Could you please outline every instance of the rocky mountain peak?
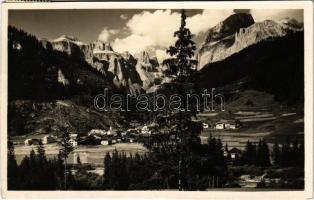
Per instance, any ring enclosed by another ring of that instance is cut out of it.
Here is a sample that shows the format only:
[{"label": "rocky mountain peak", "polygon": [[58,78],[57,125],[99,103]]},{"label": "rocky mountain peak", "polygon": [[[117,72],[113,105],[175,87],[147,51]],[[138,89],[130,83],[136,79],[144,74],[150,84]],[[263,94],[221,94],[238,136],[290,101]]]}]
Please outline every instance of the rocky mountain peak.
[{"label": "rocky mountain peak", "polygon": [[94,50],[105,51],[113,51],[113,50],[110,43],[108,42],[104,42],[100,40],[98,40],[94,42],[93,45]]},{"label": "rocky mountain peak", "polygon": [[295,19],[293,18],[288,17],[284,18],[280,20],[279,21],[279,22],[281,25],[289,27],[293,29],[301,29],[303,28],[303,24],[299,22]]},{"label": "rocky mountain peak", "polygon": [[51,41],[53,43],[64,42],[68,42],[75,43],[75,44],[80,46],[83,45],[87,45],[87,44],[81,41],[80,41],[76,38],[72,36],[62,35],[61,36]]},{"label": "rocky mountain peak", "polygon": [[206,64],[219,61],[224,59],[236,53],[249,46],[268,39],[268,38],[281,37],[292,32],[300,31],[303,29],[302,24],[298,23],[295,19],[286,18],[282,20],[278,21],[270,20],[265,20],[261,22],[256,22],[255,24],[253,17],[249,14],[241,13],[237,13],[232,15],[209,30],[207,36],[205,40],[201,46],[198,52],[198,71],[206,65]]},{"label": "rocky mountain peak", "polygon": [[150,62],[149,63],[150,58],[148,52],[146,51],[141,51],[138,55],[138,62],[140,62],[145,64],[149,64]]},{"label": "rocky mountain peak", "polygon": [[125,52],[121,53],[121,56],[126,60],[134,59],[135,58],[131,55],[133,54],[131,54],[127,51],[123,51]]},{"label": "rocky mountain peak", "polygon": [[208,31],[208,34],[205,40],[206,43],[210,43],[215,42],[222,39],[223,38],[231,35],[235,33],[241,28],[245,28],[253,24],[254,24],[254,20],[252,16],[250,14],[242,13],[237,13],[230,16],[223,21],[219,23]]}]

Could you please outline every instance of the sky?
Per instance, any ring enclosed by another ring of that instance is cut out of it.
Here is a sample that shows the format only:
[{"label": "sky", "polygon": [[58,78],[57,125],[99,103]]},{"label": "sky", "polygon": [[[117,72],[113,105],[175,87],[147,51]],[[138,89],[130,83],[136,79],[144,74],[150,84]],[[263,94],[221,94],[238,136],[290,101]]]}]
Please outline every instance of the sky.
[{"label": "sky", "polygon": [[[165,49],[174,43],[175,39],[172,34],[180,27],[180,10],[146,10],[124,9],[104,9],[94,10],[74,9],[72,10],[9,10],[9,24],[28,32],[40,38],[53,39],[57,38],[62,35],[72,36],[86,43],[90,43],[98,39],[110,43],[114,50],[118,52],[128,51],[133,54],[136,54],[143,50],[148,49],[153,50],[158,59],[161,60],[166,57]],[[194,40],[198,45],[203,40],[207,30],[234,13],[244,12],[251,14],[256,22],[268,19],[275,20],[279,20],[287,17],[294,18],[300,22],[303,22],[303,11],[294,9],[268,10],[263,10],[237,9],[235,10],[187,10],[187,26],[195,36]]]}]

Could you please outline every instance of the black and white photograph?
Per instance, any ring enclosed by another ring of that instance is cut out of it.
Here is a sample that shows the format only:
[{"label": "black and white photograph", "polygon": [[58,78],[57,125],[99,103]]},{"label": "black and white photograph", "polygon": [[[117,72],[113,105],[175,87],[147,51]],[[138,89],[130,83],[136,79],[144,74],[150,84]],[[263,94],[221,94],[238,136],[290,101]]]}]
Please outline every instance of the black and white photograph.
[{"label": "black and white photograph", "polygon": [[314,134],[305,130],[305,115],[312,116],[313,111],[305,109],[306,94],[305,65],[305,33],[306,27],[304,9],[294,8],[287,9],[273,8],[223,8],[200,7],[196,9],[179,6],[175,8],[128,8],[70,9],[8,9],[5,45],[7,53],[7,67],[6,142],[6,182],[8,191],[205,191],[235,191],[240,192],[265,191],[305,191],[305,134]]}]

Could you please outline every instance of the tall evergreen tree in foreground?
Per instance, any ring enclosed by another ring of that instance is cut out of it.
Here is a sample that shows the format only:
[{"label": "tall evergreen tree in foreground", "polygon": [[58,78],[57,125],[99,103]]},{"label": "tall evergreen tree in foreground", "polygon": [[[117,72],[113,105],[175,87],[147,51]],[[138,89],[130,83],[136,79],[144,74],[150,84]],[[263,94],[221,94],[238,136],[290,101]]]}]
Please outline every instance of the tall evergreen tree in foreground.
[{"label": "tall evergreen tree in foreground", "polygon": [[171,55],[174,58],[165,60],[164,63],[169,65],[171,68],[170,70],[174,73],[178,74],[179,75],[179,79],[180,81],[184,81],[191,75],[193,71],[193,67],[196,63],[196,61],[193,61],[192,58],[194,56],[194,52],[196,48],[194,41],[191,40],[193,36],[188,28],[186,28],[186,18],[187,18],[185,10],[181,10],[181,25],[179,29],[175,32],[174,33],[174,37],[178,38],[174,46],[170,46],[168,50],[167,48],[167,53]]},{"label": "tall evergreen tree in foreground", "polygon": [[[206,188],[208,185],[207,177],[214,176],[217,181],[225,175],[221,171],[215,169],[225,169],[225,160],[223,156],[223,147],[220,141],[216,141],[213,137],[208,145],[202,145],[199,136],[202,130],[202,126],[199,124],[191,120],[191,117],[196,115],[197,111],[195,106],[199,102],[183,100],[182,107],[188,107],[190,108],[176,111],[170,111],[172,114],[171,124],[176,128],[172,130],[172,134],[176,135],[177,140],[172,151],[167,151],[169,152],[167,156],[172,162],[169,166],[175,166],[174,173],[177,179],[177,188],[180,190],[200,190]],[[170,67],[171,74],[178,75],[178,79],[165,86],[165,88],[169,86],[168,91],[184,96],[188,94],[198,93],[198,91],[196,82],[192,80],[194,69],[193,67],[197,64],[197,61],[193,59],[194,53],[196,49],[195,44],[192,40],[193,36],[190,31],[186,26],[186,18],[187,18],[185,10],[181,10],[181,22],[179,30],[175,31],[173,36],[177,38],[174,46],[170,46],[167,52],[171,57],[163,62]],[[220,180],[220,185],[223,183]]]}]

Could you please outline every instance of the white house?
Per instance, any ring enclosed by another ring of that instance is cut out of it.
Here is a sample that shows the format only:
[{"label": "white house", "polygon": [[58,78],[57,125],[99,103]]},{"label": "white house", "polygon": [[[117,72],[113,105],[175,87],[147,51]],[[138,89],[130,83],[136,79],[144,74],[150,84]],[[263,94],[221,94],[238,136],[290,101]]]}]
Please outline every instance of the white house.
[{"label": "white house", "polygon": [[210,126],[206,123],[202,123],[203,128],[206,129]]},{"label": "white house", "polygon": [[115,135],[113,136],[117,135],[117,131],[110,126],[109,130],[107,131],[107,135]]},{"label": "white house", "polygon": [[148,133],[148,135],[152,133],[151,132],[149,128],[147,127],[149,126],[144,125],[141,130],[141,134],[143,134],[147,135]]},{"label": "white house", "polygon": [[32,145],[32,139],[26,139],[24,142],[25,145]]},{"label": "white house", "polygon": [[45,144],[53,143],[55,140],[52,136],[48,135],[44,136],[42,139],[42,143]]},{"label": "white house", "polygon": [[217,122],[215,125],[215,129],[216,129],[220,130],[225,129],[225,124],[222,122]]},{"label": "white house", "polygon": [[232,148],[231,151],[230,149],[228,153],[229,153],[232,160],[236,160],[234,159],[239,158],[242,153],[242,151],[237,148],[233,147],[235,148]]},{"label": "white house", "polygon": [[69,135],[71,139],[72,138],[77,138],[78,134],[75,134],[73,133]]},{"label": "white house", "polygon": [[109,141],[107,140],[102,140],[101,143],[101,145],[109,145]]},{"label": "white house", "polygon": [[93,134],[100,135],[105,135],[108,133],[104,130],[100,129],[93,129],[89,131],[88,134],[89,135],[95,135]]},{"label": "white house", "polygon": [[224,129],[236,129],[240,127],[240,123],[238,121],[234,120],[222,120],[218,122],[215,125],[215,129],[221,130]]},{"label": "white house", "polygon": [[233,123],[229,125],[229,128],[232,129],[236,129],[237,127],[236,128],[236,123]]},{"label": "white house", "polygon": [[76,140],[72,138],[69,140],[69,141],[73,147],[76,147],[78,144]]}]

